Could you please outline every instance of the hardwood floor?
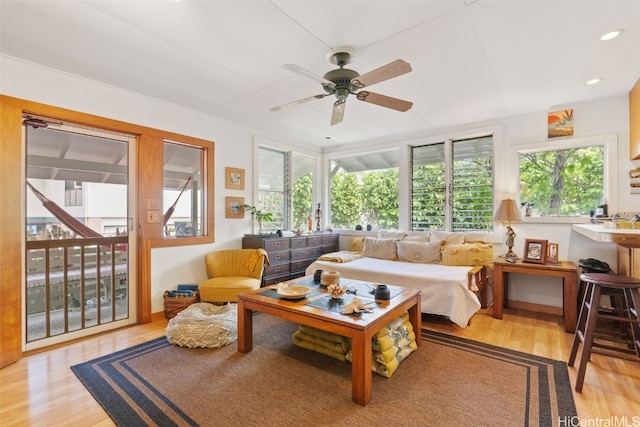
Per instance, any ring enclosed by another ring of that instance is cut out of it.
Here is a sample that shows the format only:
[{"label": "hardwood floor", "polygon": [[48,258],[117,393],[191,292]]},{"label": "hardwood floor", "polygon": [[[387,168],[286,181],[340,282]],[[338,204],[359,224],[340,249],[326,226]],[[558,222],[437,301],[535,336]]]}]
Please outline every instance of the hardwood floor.
[{"label": "hardwood floor", "polygon": [[[128,328],[79,341],[57,348],[26,356],[16,363],[0,370],[0,423],[3,427],[14,426],[112,426],[113,422],[71,371],[69,367],[164,335],[166,320],[158,314],[152,323]],[[505,309],[503,320],[492,319],[490,310],[477,313],[468,327],[463,329],[441,318],[427,316],[423,318],[423,326],[430,329],[532,354],[564,361],[568,360],[573,334],[564,333],[563,319],[557,316],[512,309]],[[587,369],[583,393],[572,392],[580,419],[599,420],[601,424],[588,425],[640,425],[640,363],[594,355]],[[575,382],[576,367],[568,369],[573,386]]]}]

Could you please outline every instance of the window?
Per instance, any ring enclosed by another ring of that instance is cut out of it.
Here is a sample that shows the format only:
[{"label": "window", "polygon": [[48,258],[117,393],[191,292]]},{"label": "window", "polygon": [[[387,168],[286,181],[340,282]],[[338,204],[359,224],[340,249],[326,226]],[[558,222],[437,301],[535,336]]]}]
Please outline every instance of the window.
[{"label": "window", "polygon": [[274,214],[273,222],[263,223],[263,230],[269,232],[279,230],[291,230],[300,225],[305,231],[309,214],[314,218],[314,173],[316,162],[314,158],[297,153],[270,148],[260,146],[258,160],[259,165],[258,200],[257,205],[258,209]]},{"label": "window", "polygon": [[314,185],[314,177],[315,159],[294,153],[293,155],[292,170],[293,179],[292,186],[292,204],[293,222],[291,223],[294,228],[300,225],[304,227],[307,222],[308,216],[311,214],[315,221],[315,211],[318,207],[313,205]]},{"label": "window", "polygon": [[411,230],[431,229],[449,231],[493,231],[493,179],[494,175],[493,158],[493,136],[486,136],[471,139],[453,140],[420,146],[411,147]]},{"label": "window", "polygon": [[290,229],[288,222],[288,206],[289,194],[288,190],[289,172],[289,153],[268,148],[259,147],[259,163],[258,200],[256,205],[259,210],[273,213],[273,222],[263,223],[263,231],[270,232],[280,229]]},{"label": "window", "polygon": [[399,183],[398,150],[362,154],[355,156],[330,159],[330,205],[331,225],[335,228],[355,229],[358,225],[364,228],[383,229],[397,229],[399,222]]},{"label": "window", "polygon": [[548,150],[549,144],[518,152],[520,193],[519,198],[524,215],[544,217],[581,216],[588,215],[599,206],[607,203],[608,164],[607,160],[613,147],[613,137],[591,137],[582,139],[554,141],[553,150]]},{"label": "window", "polygon": [[82,197],[82,181],[65,181],[65,206],[83,206]]},{"label": "window", "polygon": [[203,222],[205,207],[203,193],[203,168],[205,156],[204,149],[200,147],[169,141],[164,141],[163,199],[164,206],[162,222],[165,237],[191,237],[204,235]]}]

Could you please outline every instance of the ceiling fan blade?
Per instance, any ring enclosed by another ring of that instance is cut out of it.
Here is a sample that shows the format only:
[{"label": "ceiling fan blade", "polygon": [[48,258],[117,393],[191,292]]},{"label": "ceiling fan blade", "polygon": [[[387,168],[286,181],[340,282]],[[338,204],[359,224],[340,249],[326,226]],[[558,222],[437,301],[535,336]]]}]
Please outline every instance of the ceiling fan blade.
[{"label": "ceiling fan blade", "polygon": [[310,78],[315,81],[332,88],[335,87],[335,83],[332,82],[305,69],[297,65],[293,64],[286,64],[282,67],[290,71]]},{"label": "ceiling fan blade", "polygon": [[392,62],[381,67],[359,76],[351,80],[351,83],[358,88],[362,88],[368,86],[402,75],[412,71],[410,64],[400,59]]},{"label": "ceiling fan blade", "polygon": [[408,110],[412,107],[413,103],[399,99],[375,93],[366,91],[361,91],[356,94],[358,100],[374,104],[399,111],[404,112]]},{"label": "ceiling fan blade", "polygon": [[334,104],[330,125],[332,126],[338,124],[343,121],[344,114],[346,103],[346,99],[338,99]]},{"label": "ceiling fan blade", "polygon": [[292,106],[304,103],[315,99],[321,99],[329,95],[330,94],[319,94],[317,95],[316,95],[305,98],[290,102],[285,104],[270,108],[270,111],[279,111],[289,107]]}]

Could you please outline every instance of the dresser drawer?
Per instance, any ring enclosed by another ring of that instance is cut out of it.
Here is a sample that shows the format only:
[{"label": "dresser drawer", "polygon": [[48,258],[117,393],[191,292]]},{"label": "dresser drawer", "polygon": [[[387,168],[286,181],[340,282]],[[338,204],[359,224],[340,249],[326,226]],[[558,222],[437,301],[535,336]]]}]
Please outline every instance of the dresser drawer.
[{"label": "dresser drawer", "polygon": [[314,257],[313,259],[308,259],[296,261],[292,261],[291,264],[291,272],[292,276],[295,275],[299,275],[299,273],[304,273],[307,267],[315,261]]},{"label": "dresser drawer", "polygon": [[339,242],[339,234],[326,234],[322,236],[322,243],[325,244],[333,244],[337,245]]},{"label": "dresser drawer", "polygon": [[322,236],[318,236],[320,235],[316,236],[308,236],[307,239],[307,246],[321,246],[322,244],[323,239]]},{"label": "dresser drawer", "polygon": [[290,239],[286,238],[282,239],[278,238],[269,238],[264,240],[264,249],[268,252],[280,250],[285,249],[290,249]]},{"label": "dresser drawer", "polygon": [[298,236],[300,237],[292,237],[291,240],[291,248],[302,248],[307,246],[307,237],[303,236]]},{"label": "dresser drawer", "polygon": [[314,260],[319,257],[322,253],[322,247],[305,247],[307,248],[293,249],[291,251],[291,261],[313,258]]},{"label": "dresser drawer", "polygon": [[322,248],[322,253],[324,254],[333,252],[337,252],[339,249],[337,244],[335,245],[331,244],[333,245],[323,245]]},{"label": "dresser drawer", "polygon": [[322,252],[325,253],[335,252],[339,251],[339,234],[330,234],[328,235],[322,235],[322,248],[323,248]]},{"label": "dresser drawer", "polygon": [[284,263],[288,263],[290,260],[290,251],[288,250],[284,250],[282,251],[277,251],[269,252],[268,254],[269,262],[272,266],[273,265]]},{"label": "dresser drawer", "polygon": [[288,275],[290,272],[290,266],[289,262],[284,264],[278,264],[266,266],[264,270],[263,276],[265,280],[275,276],[279,276]]},{"label": "dresser drawer", "polygon": [[272,285],[289,280],[291,275],[287,274],[283,276],[275,276],[268,278],[263,278],[262,282],[262,286],[268,286]]}]

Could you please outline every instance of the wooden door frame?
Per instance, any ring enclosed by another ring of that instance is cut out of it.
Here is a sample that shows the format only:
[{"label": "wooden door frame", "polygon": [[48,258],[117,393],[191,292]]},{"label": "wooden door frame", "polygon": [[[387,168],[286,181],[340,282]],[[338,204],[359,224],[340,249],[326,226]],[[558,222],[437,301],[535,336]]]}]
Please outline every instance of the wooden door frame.
[{"label": "wooden door frame", "polygon": [[[151,260],[151,250],[155,247],[180,246],[214,242],[214,142],[137,125],[12,97],[0,95],[0,201],[0,258],[2,262],[0,272],[0,367],[1,368],[22,358],[23,320],[23,310],[22,287],[24,283],[24,245],[25,233],[22,228],[24,209],[25,150],[22,134],[22,117],[28,114],[113,132],[129,134],[138,137],[135,169],[136,181],[136,206],[132,207],[137,216],[137,266],[136,292],[137,296],[137,324],[144,324],[152,321]],[[162,224],[145,222],[141,219],[146,217],[146,204],[141,202],[150,199],[162,199],[163,165],[163,150],[165,140],[178,141],[204,148],[206,168],[204,175],[206,190],[204,199],[207,215],[203,220],[205,233],[201,236],[196,236],[178,239],[164,239]]]}]

